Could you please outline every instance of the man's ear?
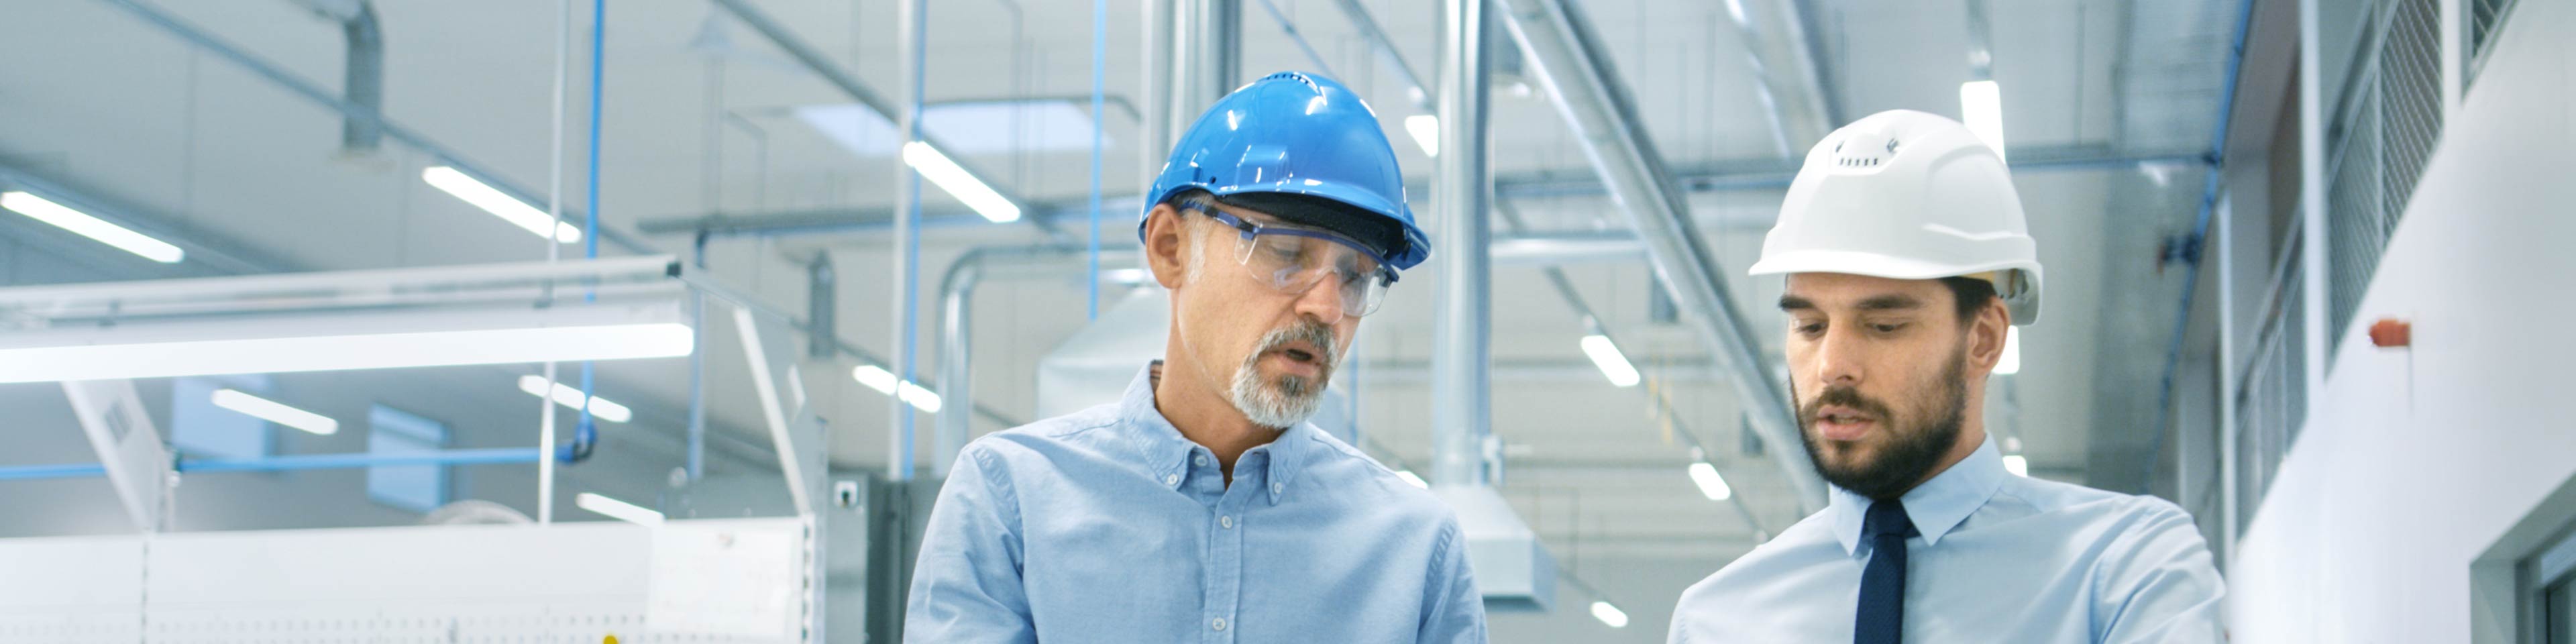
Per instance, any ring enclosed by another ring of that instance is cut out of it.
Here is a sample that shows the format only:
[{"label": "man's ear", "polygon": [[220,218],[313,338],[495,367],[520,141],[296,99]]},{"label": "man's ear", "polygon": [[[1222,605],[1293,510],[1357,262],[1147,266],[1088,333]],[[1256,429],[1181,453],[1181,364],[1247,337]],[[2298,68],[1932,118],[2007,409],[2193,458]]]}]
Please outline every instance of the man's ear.
[{"label": "man's ear", "polygon": [[1181,211],[1167,203],[1157,205],[1148,212],[1144,230],[1143,248],[1148,265],[1156,281],[1167,289],[1176,289],[1185,280],[1187,256],[1186,249],[1188,230],[1181,218]]},{"label": "man's ear", "polygon": [[1992,298],[1986,306],[1982,307],[1971,321],[1969,355],[1971,361],[1990,373],[2000,360],[2011,326],[2010,312],[2001,298]]}]

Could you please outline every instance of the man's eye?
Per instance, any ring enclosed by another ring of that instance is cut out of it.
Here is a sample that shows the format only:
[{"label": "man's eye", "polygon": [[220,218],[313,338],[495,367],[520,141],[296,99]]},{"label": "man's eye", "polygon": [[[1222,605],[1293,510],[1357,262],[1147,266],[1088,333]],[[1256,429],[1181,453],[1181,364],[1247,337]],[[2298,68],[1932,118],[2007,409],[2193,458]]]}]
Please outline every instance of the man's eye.
[{"label": "man's eye", "polygon": [[1794,326],[1796,332],[1808,335],[1814,335],[1822,332],[1824,328],[1823,323],[1801,323]]},{"label": "man's eye", "polygon": [[1904,328],[1907,325],[1903,323],[1875,323],[1870,325],[1872,329],[1880,333],[1893,333]]}]

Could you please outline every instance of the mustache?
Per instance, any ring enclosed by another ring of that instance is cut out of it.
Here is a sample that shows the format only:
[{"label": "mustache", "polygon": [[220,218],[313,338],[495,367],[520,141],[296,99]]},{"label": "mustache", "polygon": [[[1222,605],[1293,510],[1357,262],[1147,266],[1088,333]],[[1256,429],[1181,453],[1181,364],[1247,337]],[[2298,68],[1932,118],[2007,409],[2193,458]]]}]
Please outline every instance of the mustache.
[{"label": "mustache", "polygon": [[1269,332],[1262,337],[1253,355],[1255,359],[1292,343],[1303,342],[1315,347],[1320,353],[1315,357],[1323,373],[1330,374],[1337,366],[1340,352],[1336,344],[1336,340],[1329,326],[1312,320],[1301,319]]},{"label": "mustache", "polygon": [[1804,425],[1813,426],[1819,418],[1821,407],[1831,405],[1847,407],[1880,419],[1892,418],[1887,407],[1881,403],[1858,394],[1856,389],[1848,386],[1828,387],[1820,392],[1816,399],[1802,406],[1798,411],[1799,419]]}]

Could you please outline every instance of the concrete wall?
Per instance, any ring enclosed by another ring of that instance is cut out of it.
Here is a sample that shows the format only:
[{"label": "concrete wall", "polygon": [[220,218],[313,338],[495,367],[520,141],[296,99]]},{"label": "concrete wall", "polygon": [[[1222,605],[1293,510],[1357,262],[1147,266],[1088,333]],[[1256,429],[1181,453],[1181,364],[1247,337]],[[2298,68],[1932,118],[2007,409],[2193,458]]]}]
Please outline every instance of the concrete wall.
[{"label": "concrete wall", "polygon": [[2358,329],[2347,335],[2313,414],[2243,539],[2231,573],[2231,635],[2240,642],[2465,642],[2491,607],[2472,603],[2471,565],[2576,473],[2576,424],[2563,411],[2576,350],[2564,331],[2576,308],[2568,278],[2576,275],[2576,204],[2566,153],[2576,127],[2576,4],[2522,1],[2489,63],[2456,113],[2353,321],[2358,328],[2386,315],[2413,320],[2412,350],[2377,350]]}]

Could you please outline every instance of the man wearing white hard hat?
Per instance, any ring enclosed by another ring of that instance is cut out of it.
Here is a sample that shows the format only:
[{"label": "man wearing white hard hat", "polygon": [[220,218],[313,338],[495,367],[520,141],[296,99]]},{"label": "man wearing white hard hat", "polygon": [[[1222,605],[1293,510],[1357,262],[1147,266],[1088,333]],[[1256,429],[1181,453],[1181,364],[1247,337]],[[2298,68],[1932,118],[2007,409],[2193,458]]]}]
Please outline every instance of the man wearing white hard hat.
[{"label": "man wearing white hard hat", "polygon": [[2190,515],[2166,501],[2011,475],[1982,427],[1985,380],[2003,352],[2010,327],[2039,320],[2043,273],[2008,171],[1998,156],[1958,122],[1926,113],[1900,110],[1870,116],[1834,132],[1811,150],[1750,273],[1785,276],[1786,358],[1802,436],[1817,472],[1833,486],[1830,504],[1684,592],[1670,630],[1671,642],[2218,642],[2223,584]]}]

